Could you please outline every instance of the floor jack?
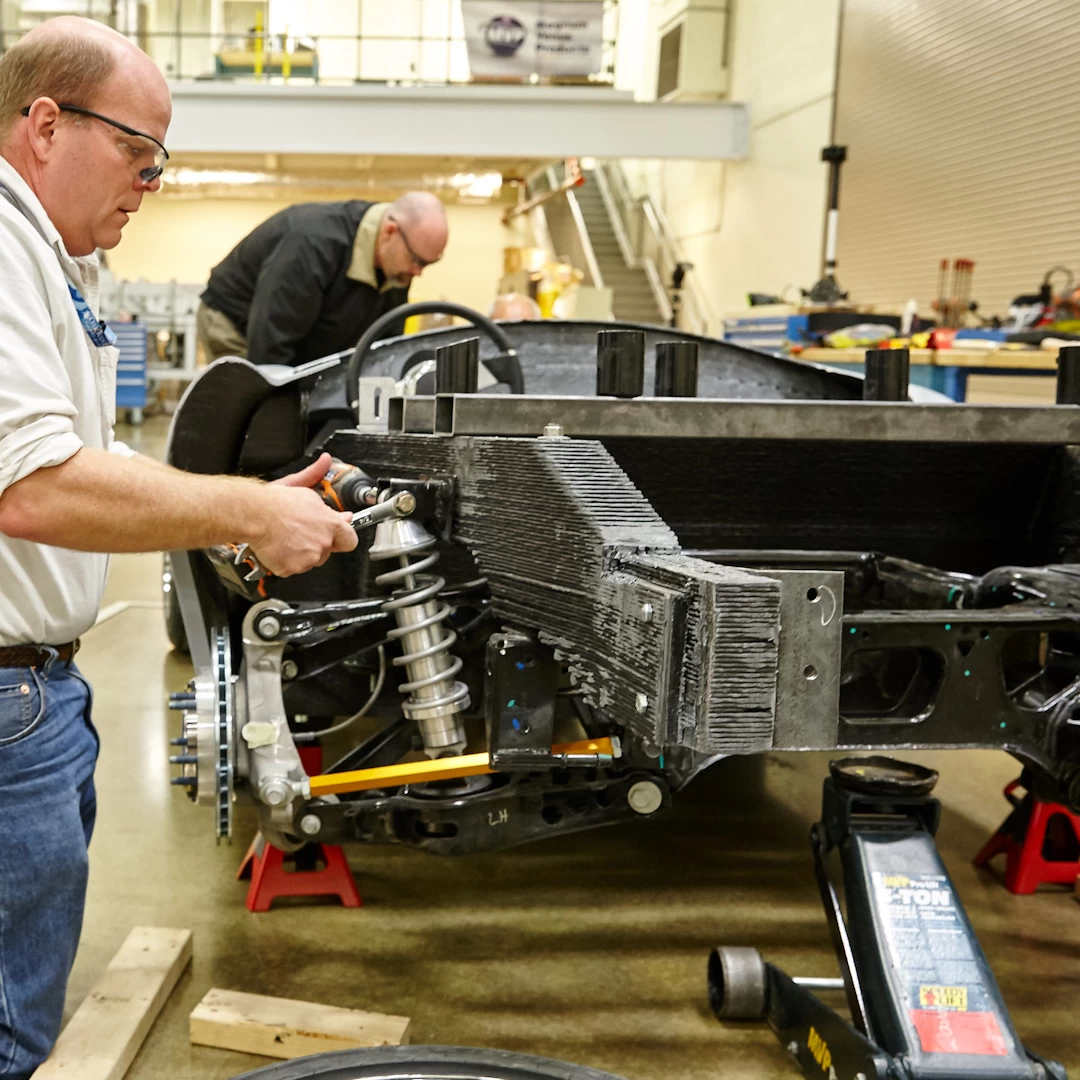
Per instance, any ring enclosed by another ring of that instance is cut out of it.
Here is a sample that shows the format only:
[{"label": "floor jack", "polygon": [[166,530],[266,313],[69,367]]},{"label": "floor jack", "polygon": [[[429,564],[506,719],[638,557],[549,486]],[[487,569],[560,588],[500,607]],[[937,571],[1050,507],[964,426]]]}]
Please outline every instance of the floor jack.
[{"label": "floor jack", "polygon": [[[766,1020],[809,1079],[832,1080],[1066,1080],[1064,1067],[1031,1053],[1019,1041],[991,971],[933,841],[940,817],[940,803],[930,796],[938,774],[922,767],[879,757],[835,760],[824,784],[822,819],[812,830],[815,871],[840,965],[852,1023],[810,993],[810,985],[826,985],[826,980],[794,980],[749,948],[717,948],[709,958],[708,983],[712,1008],[720,1020]],[[828,871],[829,855],[838,853],[846,902],[846,919]]]}]

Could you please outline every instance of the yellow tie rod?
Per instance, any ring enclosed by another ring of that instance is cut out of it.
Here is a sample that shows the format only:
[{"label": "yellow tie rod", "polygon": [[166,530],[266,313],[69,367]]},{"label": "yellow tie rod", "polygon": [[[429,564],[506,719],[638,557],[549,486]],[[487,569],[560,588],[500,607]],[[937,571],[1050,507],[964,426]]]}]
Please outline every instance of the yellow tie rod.
[{"label": "yellow tie rod", "polygon": [[[403,763],[375,768],[310,777],[310,789],[312,797],[457,778],[496,772],[490,765],[489,753],[484,753]],[[560,744],[552,747],[552,754],[614,756],[613,744],[608,737]]]}]

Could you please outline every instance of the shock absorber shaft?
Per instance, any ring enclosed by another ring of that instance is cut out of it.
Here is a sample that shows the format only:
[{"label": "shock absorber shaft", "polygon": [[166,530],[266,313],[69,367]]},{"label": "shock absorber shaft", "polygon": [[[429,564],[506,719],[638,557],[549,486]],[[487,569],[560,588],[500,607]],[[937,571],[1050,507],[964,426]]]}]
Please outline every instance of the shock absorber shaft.
[{"label": "shock absorber shaft", "polygon": [[468,687],[454,678],[462,668],[462,660],[449,654],[457,635],[443,626],[451,607],[437,597],[446,584],[443,578],[426,573],[439,559],[434,551],[415,561],[409,559],[429,551],[437,540],[417,522],[407,519],[393,519],[379,524],[368,556],[374,562],[397,559],[400,566],[377,575],[375,583],[392,590],[392,596],[382,607],[394,615],[398,625],[387,636],[400,641],[403,654],[392,662],[406,669],[407,680],[399,689],[409,697],[403,704],[405,715],[417,721],[427,753],[433,757],[449,753],[460,753],[465,745],[465,734],[459,715],[470,706]]}]

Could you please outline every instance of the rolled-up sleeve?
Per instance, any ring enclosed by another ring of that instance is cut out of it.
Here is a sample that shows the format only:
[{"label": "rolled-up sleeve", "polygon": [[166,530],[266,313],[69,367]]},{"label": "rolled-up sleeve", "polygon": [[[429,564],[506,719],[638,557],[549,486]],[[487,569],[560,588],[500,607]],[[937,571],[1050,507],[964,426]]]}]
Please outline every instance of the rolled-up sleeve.
[{"label": "rolled-up sleeve", "polygon": [[35,268],[17,244],[13,250],[0,251],[0,493],[39,468],[61,465],[83,446],[73,427],[77,413],[67,372],[53,333],[53,322]]}]

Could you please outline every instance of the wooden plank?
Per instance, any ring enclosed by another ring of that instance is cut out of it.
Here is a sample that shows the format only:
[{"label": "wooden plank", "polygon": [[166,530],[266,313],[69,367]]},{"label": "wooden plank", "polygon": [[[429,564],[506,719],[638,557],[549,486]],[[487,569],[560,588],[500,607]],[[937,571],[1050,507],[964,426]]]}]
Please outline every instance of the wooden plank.
[{"label": "wooden plank", "polygon": [[190,1038],[192,1043],[277,1058],[295,1058],[331,1050],[400,1045],[406,1043],[410,1018],[213,988],[193,1010],[190,1019]]},{"label": "wooden plank", "polygon": [[[818,363],[864,363],[865,353],[869,347],[849,348],[805,347],[800,353],[791,357],[792,359]],[[926,366],[934,363],[934,351],[927,349],[911,349],[909,357],[910,366]]]},{"label": "wooden plank", "polygon": [[120,1080],[127,1071],[161,1009],[192,955],[192,933],[185,929],[137,927],[132,930],[98,982],[63,1030],[51,1055],[35,1074],[36,1080]]},{"label": "wooden plank", "polygon": [[996,368],[1054,372],[1058,366],[1056,353],[1035,349],[1023,350],[1000,349],[989,351],[977,351],[955,348],[948,350],[940,350],[935,355],[934,364],[938,366],[948,366],[966,368]]}]

